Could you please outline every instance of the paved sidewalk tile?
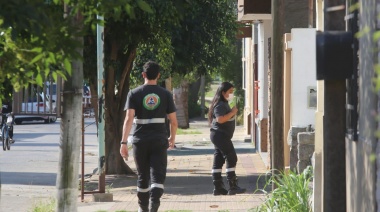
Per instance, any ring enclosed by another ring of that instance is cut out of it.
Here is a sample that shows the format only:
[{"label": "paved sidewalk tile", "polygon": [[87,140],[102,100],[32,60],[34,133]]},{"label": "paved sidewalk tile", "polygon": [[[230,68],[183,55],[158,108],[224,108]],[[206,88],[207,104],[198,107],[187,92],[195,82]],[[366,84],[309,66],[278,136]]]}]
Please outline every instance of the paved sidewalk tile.
[{"label": "paved sidewalk tile", "polygon": [[[244,142],[244,133],[242,128],[237,128],[233,140],[236,151],[238,155],[238,160],[236,171],[239,181],[239,186],[248,190],[245,194],[218,196],[212,196],[213,187],[211,175],[211,171],[213,159],[213,146],[208,137],[209,136],[206,122],[199,122],[197,127],[203,133],[199,135],[189,135],[177,136],[177,143],[182,144],[183,148],[168,151],[168,168],[164,194],[161,199],[161,204],[159,211],[181,212],[224,211],[222,212],[247,211],[256,207],[262,203],[264,198],[263,194],[259,192],[255,192],[258,185],[261,189],[264,183],[264,176],[267,170],[261,157],[255,150],[251,143]],[[112,183],[112,192],[114,196],[114,201],[110,203],[97,203],[91,202],[91,195],[85,195],[85,202],[79,203],[78,212],[84,212],[107,211],[137,211],[138,207],[136,193],[136,176],[121,176],[107,175],[106,182],[108,184]],[[222,171],[226,187],[228,187],[225,177],[225,165]],[[130,163],[133,170],[135,168],[133,163]],[[93,177],[96,182],[97,177]]]}]

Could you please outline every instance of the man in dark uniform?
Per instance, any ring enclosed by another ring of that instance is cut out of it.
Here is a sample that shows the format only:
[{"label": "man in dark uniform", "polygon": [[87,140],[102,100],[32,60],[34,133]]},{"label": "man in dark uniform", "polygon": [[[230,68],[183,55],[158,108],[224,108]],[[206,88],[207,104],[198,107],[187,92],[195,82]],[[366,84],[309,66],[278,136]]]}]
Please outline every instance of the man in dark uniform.
[{"label": "man in dark uniform", "polygon": [[[139,206],[139,211],[147,211],[154,212],[158,211],[160,200],[164,190],[164,182],[166,177],[167,163],[167,148],[174,148],[177,128],[176,110],[172,95],[169,91],[157,85],[157,81],[159,77],[159,66],[156,62],[149,61],[144,65],[142,75],[144,79],[144,84],[130,91],[128,95],[125,107],[126,113],[123,129],[120,151],[121,156],[126,160],[128,159],[128,153],[127,140],[133,123],[136,124],[132,139],[133,152],[138,174],[137,189],[137,193]],[[170,137],[167,136],[166,117],[170,119]]]},{"label": "man in dark uniform", "polygon": [[[2,105],[1,111],[2,115],[2,121],[1,126],[6,123],[7,119],[6,113],[7,114],[12,112],[12,103],[10,101],[6,100],[5,100]],[[13,124],[12,124],[9,129],[9,136],[11,143],[14,143],[13,134]],[[12,113],[12,115],[14,121],[14,116]]]}]

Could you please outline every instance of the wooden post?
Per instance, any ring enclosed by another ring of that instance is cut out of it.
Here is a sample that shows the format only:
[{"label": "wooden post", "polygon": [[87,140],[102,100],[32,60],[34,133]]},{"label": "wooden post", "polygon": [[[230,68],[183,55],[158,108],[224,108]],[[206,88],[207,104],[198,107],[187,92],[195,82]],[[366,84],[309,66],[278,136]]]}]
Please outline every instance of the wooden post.
[{"label": "wooden post", "polygon": [[[340,79],[324,79],[324,106],[323,129],[323,211],[327,212],[346,211],[346,187],[345,138],[345,128],[346,116],[345,112],[346,98],[346,80],[344,77]],[[328,0],[324,2],[324,31],[346,31],[346,24],[344,19],[346,14],[345,6],[346,2],[345,0]]]},{"label": "wooden post", "polygon": [[[283,129],[283,61],[283,46],[284,24],[284,0],[272,0],[272,27],[273,31],[272,44],[272,56],[271,87],[271,109],[272,113],[271,120],[271,142],[271,152],[273,175],[278,173],[284,170],[284,152]],[[275,185],[273,183],[273,189],[275,189]]]}]

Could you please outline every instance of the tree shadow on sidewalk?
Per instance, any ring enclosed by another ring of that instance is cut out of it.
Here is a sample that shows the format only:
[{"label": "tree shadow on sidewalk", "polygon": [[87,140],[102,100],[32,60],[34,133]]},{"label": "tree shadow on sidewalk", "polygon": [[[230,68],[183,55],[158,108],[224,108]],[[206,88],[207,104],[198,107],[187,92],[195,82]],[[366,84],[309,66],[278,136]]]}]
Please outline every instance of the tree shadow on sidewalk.
[{"label": "tree shadow on sidewalk", "polygon": [[[195,155],[213,155],[214,153],[214,149],[208,148],[207,149],[203,148],[202,149],[198,148],[193,148],[183,147],[180,149],[176,149],[168,151],[168,156],[181,156],[190,155],[188,156]],[[254,153],[256,153],[256,150],[253,148],[236,148],[235,150],[237,154]]]}]

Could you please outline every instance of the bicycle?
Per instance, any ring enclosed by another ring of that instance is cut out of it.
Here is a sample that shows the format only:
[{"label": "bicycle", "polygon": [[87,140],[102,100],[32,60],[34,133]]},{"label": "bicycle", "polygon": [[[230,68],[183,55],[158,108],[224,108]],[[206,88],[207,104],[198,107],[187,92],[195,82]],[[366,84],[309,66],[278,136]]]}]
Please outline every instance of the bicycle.
[{"label": "bicycle", "polygon": [[2,114],[0,115],[1,129],[1,133],[2,133],[1,137],[3,149],[4,151],[9,150],[10,150],[10,145],[11,143],[9,135],[9,131],[12,126],[13,128],[13,115],[12,113],[8,113],[6,114]]}]

